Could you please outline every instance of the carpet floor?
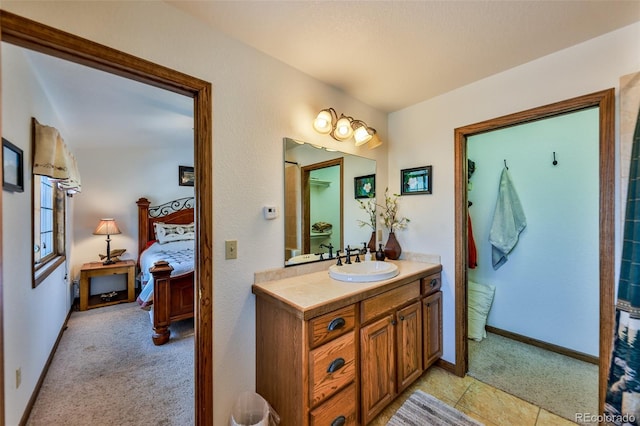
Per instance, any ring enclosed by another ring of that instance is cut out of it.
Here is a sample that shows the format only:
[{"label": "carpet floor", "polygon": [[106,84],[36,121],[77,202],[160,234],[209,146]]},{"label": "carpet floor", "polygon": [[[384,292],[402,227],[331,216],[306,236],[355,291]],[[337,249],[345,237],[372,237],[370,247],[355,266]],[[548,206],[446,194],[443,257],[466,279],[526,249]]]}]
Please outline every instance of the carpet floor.
[{"label": "carpet floor", "polygon": [[194,355],[193,320],[180,321],[171,325],[171,339],[166,345],[156,346],[151,341],[151,326],[148,313],[141,310],[135,302],[72,313],[44,381],[27,423],[32,426],[139,425],[188,425],[194,423]]},{"label": "carpet floor", "polygon": [[481,381],[511,394],[574,422],[577,413],[598,413],[598,366],[494,334],[489,332],[487,338],[480,342],[469,340],[469,375]]}]

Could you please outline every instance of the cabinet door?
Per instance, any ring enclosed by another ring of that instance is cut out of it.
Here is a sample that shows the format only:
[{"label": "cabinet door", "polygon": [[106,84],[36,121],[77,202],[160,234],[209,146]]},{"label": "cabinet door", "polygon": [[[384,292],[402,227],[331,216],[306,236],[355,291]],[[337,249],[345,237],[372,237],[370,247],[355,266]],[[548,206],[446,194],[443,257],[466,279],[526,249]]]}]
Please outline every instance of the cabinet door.
[{"label": "cabinet door", "polygon": [[422,343],[423,339],[422,328],[422,312],[420,300],[398,311],[396,315],[397,321],[397,373],[398,393],[400,393],[421,375],[423,370],[422,365],[423,352]]},{"label": "cabinet door", "polygon": [[367,424],[395,397],[395,379],[396,375],[395,366],[395,348],[394,315],[390,314],[368,325],[361,328],[361,383],[362,423]]},{"label": "cabinet door", "polygon": [[442,356],[442,292],[439,291],[423,299],[423,311],[424,349],[424,368],[427,368]]}]

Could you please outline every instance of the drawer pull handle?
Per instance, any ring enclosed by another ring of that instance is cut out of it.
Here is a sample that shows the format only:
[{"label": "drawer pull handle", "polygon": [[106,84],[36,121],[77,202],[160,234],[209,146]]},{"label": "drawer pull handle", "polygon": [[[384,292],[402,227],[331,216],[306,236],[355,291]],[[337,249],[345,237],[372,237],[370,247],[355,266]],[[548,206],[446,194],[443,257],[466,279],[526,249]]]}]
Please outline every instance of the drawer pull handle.
[{"label": "drawer pull handle", "polygon": [[329,373],[334,373],[345,365],[345,360],[342,358],[337,358],[329,364],[327,371]]},{"label": "drawer pull handle", "polygon": [[346,421],[346,420],[345,416],[341,416],[343,415],[340,416],[336,418],[331,422],[331,426],[341,426],[345,425]]},{"label": "drawer pull handle", "polygon": [[340,317],[333,319],[328,325],[327,329],[329,330],[327,331],[334,331],[339,329],[345,326],[346,322],[345,321],[342,317]]},{"label": "drawer pull handle", "polygon": [[432,287],[436,286],[437,282],[437,278],[436,280],[435,278],[430,281],[430,286]]}]

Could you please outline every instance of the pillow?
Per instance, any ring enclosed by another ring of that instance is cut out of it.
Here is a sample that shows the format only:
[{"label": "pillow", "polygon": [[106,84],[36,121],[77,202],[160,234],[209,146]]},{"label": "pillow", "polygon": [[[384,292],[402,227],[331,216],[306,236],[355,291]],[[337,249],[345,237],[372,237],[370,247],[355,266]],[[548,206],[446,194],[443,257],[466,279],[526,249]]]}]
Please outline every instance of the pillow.
[{"label": "pillow", "polygon": [[167,224],[159,222],[154,222],[155,235],[159,244],[164,244],[169,242],[185,240],[192,240],[195,238],[194,223],[188,224]]},{"label": "pillow", "polygon": [[467,295],[468,317],[468,338],[480,341],[486,336],[486,332],[485,327],[494,296],[495,290],[495,286],[491,285],[486,285],[468,281]]}]

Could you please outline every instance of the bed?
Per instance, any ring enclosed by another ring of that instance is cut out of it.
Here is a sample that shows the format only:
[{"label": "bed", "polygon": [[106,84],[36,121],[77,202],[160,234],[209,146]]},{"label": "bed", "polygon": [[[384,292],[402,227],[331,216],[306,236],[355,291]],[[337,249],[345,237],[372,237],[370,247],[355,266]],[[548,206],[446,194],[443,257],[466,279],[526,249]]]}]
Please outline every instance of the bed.
[{"label": "bed", "polygon": [[170,322],[194,317],[194,243],[195,239],[194,220],[194,197],[176,199],[157,206],[150,206],[150,200],[141,197],[137,202],[138,208],[138,262],[140,269],[140,278],[143,288],[137,299],[139,305],[150,313],[153,330],[152,338],[154,345],[162,345],[170,339]]}]

